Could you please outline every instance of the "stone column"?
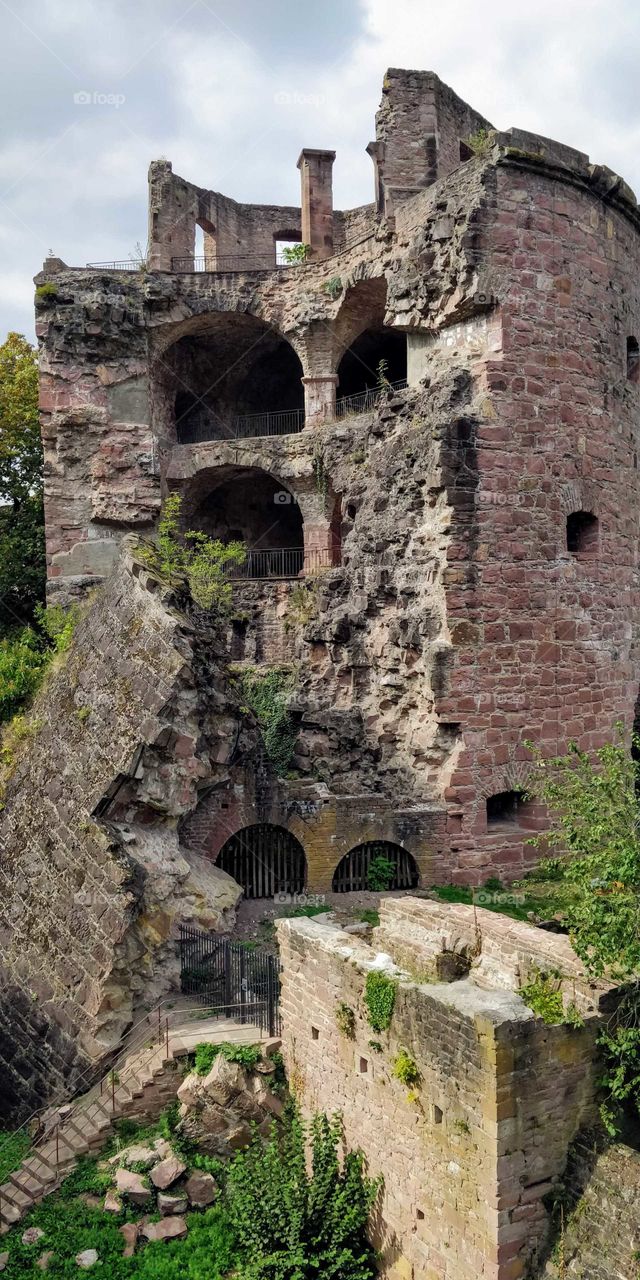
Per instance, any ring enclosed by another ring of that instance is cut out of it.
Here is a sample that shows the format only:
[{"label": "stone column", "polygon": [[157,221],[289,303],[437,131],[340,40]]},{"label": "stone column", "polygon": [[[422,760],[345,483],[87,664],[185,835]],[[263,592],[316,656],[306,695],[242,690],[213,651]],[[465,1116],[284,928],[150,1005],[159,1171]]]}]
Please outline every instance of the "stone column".
[{"label": "stone column", "polygon": [[336,390],[338,379],[336,373],[316,376],[304,376],[301,380],[304,387],[305,397],[305,427],[309,427],[328,420],[335,418]]},{"label": "stone column", "polygon": [[310,260],[319,260],[331,256],[333,252],[333,221],[332,168],[336,153],[331,151],[304,148],[297,163],[301,173],[302,241],[310,247]]}]

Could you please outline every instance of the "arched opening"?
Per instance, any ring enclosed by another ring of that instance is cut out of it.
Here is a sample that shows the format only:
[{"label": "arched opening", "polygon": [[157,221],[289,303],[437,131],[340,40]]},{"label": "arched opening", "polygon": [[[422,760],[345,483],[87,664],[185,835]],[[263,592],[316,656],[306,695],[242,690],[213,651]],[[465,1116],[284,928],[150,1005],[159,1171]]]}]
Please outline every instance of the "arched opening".
[{"label": "arched opening", "polygon": [[338,401],[378,389],[386,382],[394,384],[407,382],[407,335],[385,327],[367,329],[358,336],[344,352],[338,367]]},{"label": "arched opening", "polygon": [[633,383],[638,383],[640,380],[640,347],[637,338],[633,336],[628,336],[626,342],[626,372],[627,380]]},{"label": "arched opening", "polygon": [[[218,314],[208,317],[198,330],[182,335],[162,357],[162,382],[167,396],[172,397],[176,439],[181,444],[297,432],[304,425],[304,396],[301,362],[291,345],[278,333],[257,318],[246,314]],[[208,238],[205,234],[205,255]]]},{"label": "arched opening", "polygon": [[274,232],[273,236],[275,249],[275,257],[276,265],[281,266],[291,265],[295,258],[290,252],[302,244],[301,233],[299,229],[283,229],[278,231]]},{"label": "arched opening", "polygon": [[269,824],[256,824],[242,829],[225,842],[215,863],[242,886],[246,898],[268,898],[277,895],[293,895],[303,892],[306,880],[306,859],[303,847],[297,839],[283,827]]},{"label": "arched opening", "polygon": [[332,892],[351,892],[369,890],[391,890],[415,888],[419,881],[418,867],[412,855],[401,846],[387,841],[370,841],[357,846],[344,856],[333,873]]},{"label": "arched opening", "polygon": [[304,568],[304,530],[301,510],[292,493],[270,474],[257,468],[227,466],[203,471],[191,485],[183,500],[182,514],[186,526],[223,542],[243,541],[248,549],[245,563],[234,570],[234,576],[257,579],[297,577]]},{"label": "arched opening", "polygon": [[567,550],[572,553],[593,555],[597,552],[599,533],[599,523],[597,518],[593,513],[584,511],[571,512],[567,517],[566,530]]}]

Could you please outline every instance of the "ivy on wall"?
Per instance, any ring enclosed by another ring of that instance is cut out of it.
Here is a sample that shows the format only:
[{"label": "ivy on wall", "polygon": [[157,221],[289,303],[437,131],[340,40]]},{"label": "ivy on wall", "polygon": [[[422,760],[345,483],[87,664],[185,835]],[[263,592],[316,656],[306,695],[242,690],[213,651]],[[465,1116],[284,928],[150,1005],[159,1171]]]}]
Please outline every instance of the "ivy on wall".
[{"label": "ivy on wall", "polygon": [[289,699],[296,686],[296,672],[290,668],[273,667],[265,671],[246,669],[241,673],[241,686],[243,699],[256,717],[261,730],[267,756],[279,777],[286,777],[290,771],[297,734],[296,720],[289,709]]}]

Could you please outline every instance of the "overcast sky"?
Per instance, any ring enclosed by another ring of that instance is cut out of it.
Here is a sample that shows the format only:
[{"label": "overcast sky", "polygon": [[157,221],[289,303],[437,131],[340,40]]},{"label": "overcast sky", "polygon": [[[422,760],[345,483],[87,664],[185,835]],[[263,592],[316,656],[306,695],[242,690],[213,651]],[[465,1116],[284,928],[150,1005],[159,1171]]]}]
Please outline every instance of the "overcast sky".
[{"label": "overcast sky", "polygon": [[336,148],[335,206],[348,207],[373,199],[372,164],[364,149],[371,138],[386,66],[432,69],[500,129],[515,125],[561,139],[619,172],[640,193],[640,5],[637,0],[483,0],[219,0],[0,0],[0,47],[4,61],[0,82],[4,128],[0,149],[0,341],[9,328],[33,336],[32,279],[50,250],[70,264],[130,257],[146,239],[146,172],[150,159],[165,156],[178,173],[200,185],[252,202],[300,203],[296,161],[302,146]]}]

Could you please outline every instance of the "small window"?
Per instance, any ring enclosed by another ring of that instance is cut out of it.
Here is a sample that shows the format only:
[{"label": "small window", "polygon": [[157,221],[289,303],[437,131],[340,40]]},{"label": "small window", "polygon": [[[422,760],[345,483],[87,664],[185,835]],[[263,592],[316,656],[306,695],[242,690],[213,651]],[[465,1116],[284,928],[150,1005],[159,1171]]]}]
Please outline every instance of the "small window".
[{"label": "small window", "polygon": [[416,1212],[416,1217],[418,1221],[424,1221],[425,1217],[425,1213],[421,1209],[417,1209]]},{"label": "small window", "polygon": [[628,336],[626,344],[626,370],[627,380],[633,383],[638,383],[640,380],[640,347],[637,339],[633,336]]},{"label": "small window", "polygon": [[365,1057],[360,1057],[359,1062],[359,1070],[360,1074],[366,1074],[368,1071],[368,1061]]},{"label": "small window", "polygon": [[320,1033],[318,1028],[312,1026],[311,1030],[312,1034],[312,1040],[317,1041],[319,1038]]},{"label": "small window", "polygon": [[469,145],[460,140],[459,149],[460,160],[464,162],[470,159],[474,156],[474,151]]},{"label": "small window", "polygon": [[433,1123],[437,1125],[442,1124],[443,1120],[443,1112],[441,1108],[434,1104],[432,1109],[432,1113]]},{"label": "small window", "polygon": [[592,554],[596,553],[598,542],[598,519],[592,512],[578,511],[568,514],[566,528],[567,550],[572,553]]},{"label": "small window", "polygon": [[522,792],[514,790],[500,792],[488,797],[486,802],[487,824],[496,824],[504,822],[515,822],[518,816],[518,812],[523,802]]}]

